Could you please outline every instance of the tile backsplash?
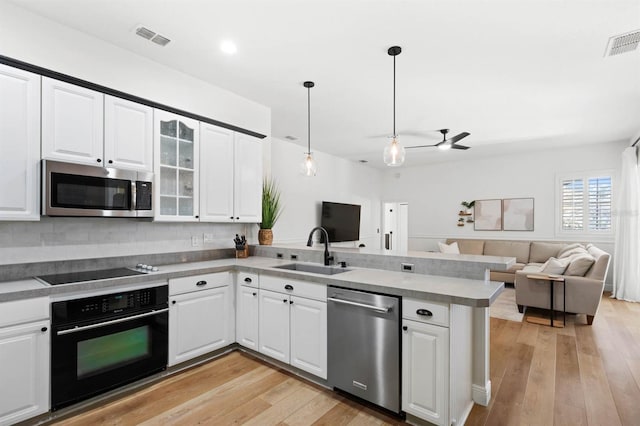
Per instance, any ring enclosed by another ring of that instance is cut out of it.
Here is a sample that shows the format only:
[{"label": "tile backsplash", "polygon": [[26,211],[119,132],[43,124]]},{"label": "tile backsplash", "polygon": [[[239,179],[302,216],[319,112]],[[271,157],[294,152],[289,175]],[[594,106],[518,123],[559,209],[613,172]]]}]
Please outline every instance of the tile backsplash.
[{"label": "tile backsplash", "polygon": [[[117,218],[76,218],[42,217],[40,222],[0,222],[0,265],[59,260],[93,258],[200,250],[232,248],[235,234],[245,234],[250,244],[257,241],[257,224],[247,224],[189,223],[153,222],[149,220]],[[212,238],[205,243],[203,234],[207,234]],[[198,244],[193,246],[193,236]]]}]

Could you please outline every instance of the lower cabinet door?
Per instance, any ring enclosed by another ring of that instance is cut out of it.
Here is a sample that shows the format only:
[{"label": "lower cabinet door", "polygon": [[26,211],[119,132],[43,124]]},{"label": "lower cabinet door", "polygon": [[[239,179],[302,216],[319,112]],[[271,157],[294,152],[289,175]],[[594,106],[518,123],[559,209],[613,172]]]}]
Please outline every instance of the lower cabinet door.
[{"label": "lower cabinet door", "polygon": [[237,302],[236,333],[236,339],[239,344],[248,348],[259,351],[259,306],[258,289],[246,286],[240,285],[239,284]]},{"label": "lower cabinet door", "polygon": [[448,424],[449,388],[448,380],[449,374],[449,328],[427,324],[409,320],[403,320],[402,351],[402,408],[405,412],[438,425]]},{"label": "lower cabinet door", "polygon": [[230,332],[231,310],[232,299],[231,294],[231,285],[217,288],[170,297],[169,328],[169,366],[175,365],[193,358],[226,346],[232,343]]},{"label": "lower cabinet door", "polygon": [[260,290],[259,313],[260,322],[259,329],[259,334],[260,338],[259,342],[260,352],[275,359],[288,364],[290,362],[289,349],[290,330],[289,329],[289,308],[290,296],[266,290]]},{"label": "lower cabinet door", "polygon": [[38,322],[3,328],[0,328],[0,383],[2,387],[2,396],[0,400],[0,425],[14,424],[18,422],[49,411],[49,391],[50,385],[49,360],[50,346],[49,321]]},{"label": "lower cabinet door", "polygon": [[290,364],[294,366],[324,379],[327,379],[327,306],[326,302],[291,296],[290,313],[290,331],[291,335],[290,346]]}]

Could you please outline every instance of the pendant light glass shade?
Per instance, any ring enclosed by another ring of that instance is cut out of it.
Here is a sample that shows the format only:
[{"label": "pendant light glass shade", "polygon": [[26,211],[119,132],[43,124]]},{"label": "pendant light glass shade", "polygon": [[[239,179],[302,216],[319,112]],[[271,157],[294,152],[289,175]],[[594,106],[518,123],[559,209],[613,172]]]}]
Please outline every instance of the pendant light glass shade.
[{"label": "pendant light glass shade", "polygon": [[405,159],[405,148],[401,145],[396,136],[394,136],[389,144],[385,146],[383,158],[386,165],[391,166],[399,166],[403,164]]},{"label": "pendant light glass shade", "polygon": [[405,150],[398,140],[398,137],[396,131],[396,124],[395,120],[396,112],[396,69],[395,62],[396,56],[400,54],[402,50],[400,46],[393,46],[388,49],[388,54],[393,57],[393,135],[389,144],[385,147],[383,157],[384,163],[388,166],[399,166],[403,164],[405,159]]},{"label": "pendant light glass shade", "polygon": [[312,177],[316,175],[317,171],[317,166],[315,161],[310,152],[306,152],[308,153],[304,153],[304,157],[302,162],[300,166],[300,173],[306,176]]},{"label": "pendant light glass shade", "polygon": [[308,92],[308,151],[304,153],[304,157],[302,162],[300,166],[300,173],[306,176],[311,177],[316,175],[317,171],[317,165],[312,155],[310,148],[310,88],[314,87],[314,82],[308,81],[303,82],[303,86],[307,88]]}]

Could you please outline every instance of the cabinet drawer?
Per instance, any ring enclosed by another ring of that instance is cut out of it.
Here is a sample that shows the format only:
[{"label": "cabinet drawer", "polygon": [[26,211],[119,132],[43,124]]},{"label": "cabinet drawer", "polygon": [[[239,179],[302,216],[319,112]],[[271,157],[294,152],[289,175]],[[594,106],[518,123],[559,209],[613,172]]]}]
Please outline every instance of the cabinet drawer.
[{"label": "cabinet drawer", "polygon": [[231,284],[231,280],[229,272],[220,272],[222,273],[217,273],[198,275],[173,279],[169,279],[169,294],[174,295],[214,288]]},{"label": "cabinet drawer", "polygon": [[237,272],[237,283],[240,285],[252,287],[257,288],[259,287],[259,276],[257,273]]},{"label": "cabinet drawer", "polygon": [[260,288],[277,292],[287,294],[319,300],[326,300],[326,285],[322,284],[313,283],[282,277],[268,276],[262,275],[260,278]]},{"label": "cabinet drawer", "polygon": [[403,298],[403,318],[409,319],[425,323],[429,323],[449,327],[449,305],[444,303],[433,302],[417,299],[407,298]]},{"label": "cabinet drawer", "polygon": [[27,299],[0,303],[0,327],[2,327],[45,319],[49,319],[49,297],[41,297],[39,298]]}]

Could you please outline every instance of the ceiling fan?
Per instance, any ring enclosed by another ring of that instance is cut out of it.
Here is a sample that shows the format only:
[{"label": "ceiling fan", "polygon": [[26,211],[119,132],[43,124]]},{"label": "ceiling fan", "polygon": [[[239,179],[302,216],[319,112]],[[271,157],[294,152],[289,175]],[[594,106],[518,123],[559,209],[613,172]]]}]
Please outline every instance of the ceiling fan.
[{"label": "ceiling fan", "polygon": [[446,135],[449,133],[449,129],[440,129],[439,131],[443,136],[443,140],[438,143],[430,145],[411,146],[407,146],[406,149],[416,148],[431,147],[437,147],[442,150],[454,149],[458,149],[465,150],[471,147],[461,145],[457,145],[457,142],[471,134],[467,132],[463,132],[457,135],[447,139]]}]

